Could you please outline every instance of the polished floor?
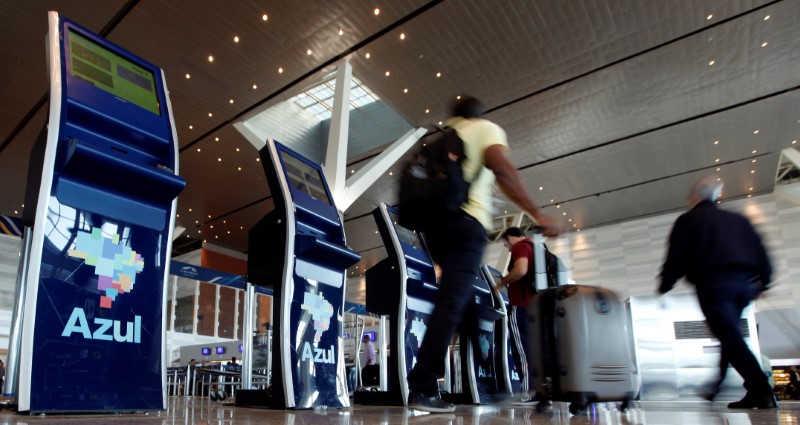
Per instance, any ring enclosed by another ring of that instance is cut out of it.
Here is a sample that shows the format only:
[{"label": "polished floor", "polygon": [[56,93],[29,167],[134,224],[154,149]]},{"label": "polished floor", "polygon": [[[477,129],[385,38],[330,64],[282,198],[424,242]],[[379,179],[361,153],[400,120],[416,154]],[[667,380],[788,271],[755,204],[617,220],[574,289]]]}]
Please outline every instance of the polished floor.
[{"label": "polished floor", "polygon": [[172,397],[167,410],[148,414],[86,415],[20,415],[9,409],[0,410],[0,424],[39,424],[43,423],[73,425],[176,425],[180,424],[213,425],[281,424],[294,425],[361,425],[384,424],[465,425],[536,424],[613,424],[650,425],[673,424],[685,425],[704,424],[737,425],[798,424],[800,419],[800,402],[782,402],[779,409],[742,411],[726,409],[724,403],[711,405],[703,402],[636,402],[633,408],[624,413],[617,410],[615,404],[599,404],[585,416],[571,416],[564,403],[556,403],[552,409],[538,414],[531,408],[506,404],[486,406],[458,406],[454,414],[429,414],[398,407],[356,406],[346,410],[310,411],[292,411],[237,408],[226,403],[213,402],[206,398],[194,398]]}]

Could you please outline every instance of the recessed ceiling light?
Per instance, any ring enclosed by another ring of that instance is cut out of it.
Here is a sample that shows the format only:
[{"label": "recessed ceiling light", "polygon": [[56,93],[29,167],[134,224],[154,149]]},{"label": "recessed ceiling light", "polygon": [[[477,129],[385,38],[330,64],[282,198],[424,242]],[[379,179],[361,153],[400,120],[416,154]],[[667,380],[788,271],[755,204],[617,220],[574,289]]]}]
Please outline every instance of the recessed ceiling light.
[{"label": "recessed ceiling light", "polygon": [[386,71],[385,74],[386,77],[389,77],[390,75],[390,71]]},{"label": "recessed ceiling light", "polygon": [[766,47],[768,44],[768,42],[763,42],[761,45],[761,47]]},{"label": "recessed ceiling light", "polygon": [[765,21],[770,19],[770,15],[766,15],[763,19],[764,21],[765,19]]},{"label": "recessed ceiling light", "polygon": [[189,125],[189,129],[192,130],[193,128],[193,126],[191,125]]},{"label": "recessed ceiling light", "polygon": [[[210,225],[210,228],[213,229],[214,227],[214,225]],[[209,217],[210,218],[211,218],[210,214]]]},{"label": "recessed ceiling light", "polygon": [[189,208],[188,211],[191,212],[192,212],[192,208]]},{"label": "recessed ceiling light", "polygon": [[258,162],[260,162],[260,158],[257,157],[256,160]]},{"label": "recessed ceiling light", "polygon": [[[195,223],[198,224],[199,222],[199,220],[196,220]],[[191,212],[191,209],[190,210]]]},{"label": "recessed ceiling light", "polygon": [[708,64],[710,66],[714,65],[715,64],[715,60],[710,60]]},{"label": "recessed ceiling light", "polygon": [[237,43],[241,40],[239,38],[238,36],[234,36],[234,42]]},{"label": "recessed ceiling light", "polygon": [[753,187],[751,187],[750,186],[749,191],[752,191],[753,189]]},{"label": "recessed ceiling light", "polygon": [[753,150],[752,153],[752,154],[756,154],[757,150]]},{"label": "recessed ceiling light", "polygon": [[426,109],[425,112],[427,114],[431,111],[428,109]]},{"label": "recessed ceiling light", "polygon": [[572,219],[568,219],[569,222],[572,222]]},{"label": "recessed ceiling light", "polygon": [[406,36],[405,37],[405,33],[401,33],[400,35],[400,39],[403,40],[404,40]]},{"label": "recessed ceiling light", "polygon": [[436,75],[437,78],[441,77],[442,73],[441,75],[441,72],[437,72]]},{"label": "recessed ceiling light", "polygon": [[370,59],[371,56],[369,52],[368,51],[365,55],[365,57],[366,59]]},{"label": "recessed ceiling light", "polygon": [[563,212],[562,215],[565,216],[566,216],[566,212]]},{"label": "recessed ceiling light", "polygon": [[354,169],[351,169],[351,174],[352,174],[356,171]]},{"label": "recessed ceiling light", "polygon": [[556,208],[560,208],[560,204],[558,204],[557,203]]},{"label": "recessed ceiling light", "polygon": [[716,160],[715,158],[715,163],[717,163],[721,160],[718,158]]},{"label": "recessed ceiling light", "polygon": [[223,160],[220,158],[218,158],[218,162],[221,162]]},{"label": "recessed ceiling light", "polygon": [[713,14],[709,14],[706,19],[709,20],[711,20],[713,18]]},{"label": "recessed ceiling light", "polygon": [[267,21],[268,20],[268,16],[265,12],[262,16],[262,20],[265,21]]},{"label": "recessed ceiling light", "polygon": [[459,95],[455,97],[457,98],[455,99],[460,100],[461,98],[461,96]]},{"label": "recessed ceiling light", "polygon": [[444,123],[441,121],[439,121],[438,124],[440,126]]},{"label": "recessed ceiling light", "polygon": [[227,234],[230,234],[230,231],[227,231]]},{"label": "recessed ceiling light", "polygon": [[379,8],[375,8],[373,13],[374,13],[375,16],[378,16],[380,14],[380,10]]},{"label": "recessed ceiling light", "polygon": [[229,99],[229,103],[232,104],[234,103],[234,100],[233,99]]},{"label": "recessed ceiling light", "polygon": [[192,78],[191,77],[191,76],[188,72],[186,75],[185,73],[185,78],[188,79]]},{"label": "recessed ceiling light", "polygon": [[714,145],[718,145],[719,144],[719,140],[716,140],[714,143]]},{"label": "recessed ceiling light", "polygon": [[748,193],[747,198],[751,198],[752,196],[753,195],[749,194]]},{"label": "recessed ceiling light", "polygon": [[754,174],[755,172],[755,170],[751,170],[751,172],[749,173]]},{"label": "recessed ceiling light", "polygon": [[284,72],[283,68],[281,67],[278,68],[278,73],[281,74]]},{"label": "recessed ceiling light", "polygon": [[754,130],[753,134],[758,134],[759,132],[759,130],[757,129],[755,130]]},{"label": "recessed ceiling light", "polygon": [[201,152],[201,148],[197,148],[197,152]]},{"label": "recessed ceiling light", "polygon": [[215,235],[215,239],[218,239],[218,235]]},{"label": "recessed ceiling light", "polygon": [[308,49],[306,53],[308,54],[306,55],[311,55],[312,53],[311,49]]},{"label": "recessed ceiling light", "polygon": [[344,32],[342,28],[339,28],[338,33],[341,37],[344,33]]},{"label": "recessed ceiling light", "polygon": [[18,214],[18,211],[16,210],[14,210],[14,214]]},{"label": "recessed ceiling light", "polygon": [[240,150],[240,148],[236,148],[236,152],[239,152]]},{"label": "recessed ceiling light", "polygon": [[541,192],[543,190],[543,186],[540,186],[539,189]]},{"label": "recessed ceiling light", "polygon": [[243,229],[243,226],[240,226],[240,229]]},{"label": "recessed ceiling light", "polygon": [[213,117],[213,113],[211,112],[209,112],[208,115],[209,117]]},{"label": "recessed ceiling light", "polygon": [[554,203],[554,199],[550,199],[551,204],[553,201]]},{"label": "recessed ceiling light", "polygon": [[252,87],[253,90],[256,90],[257,89],[257,85],[255,84],[253,84]]},{"label": "recessed ceiling light", "polygon": [[716,181],[721,181],[721,178],[717,178]]},{"label": "recessed ceiling light", "polygon": [[797,142],[797,140],[793,140],[792,143],[792,144],[796,144]]},{"label": "recessed ceiling light", "polygon": [[211,62],[215,61],[214,60],[214,57],[211,55],[208,56],[208,61]]},{"label": "recessed ceiling light", "polygon": [[758,161],[755,159],[754,159],[750,162],[755,163]]},{"label": "recessed ceiling light", "polygon": [[406,88],[404,88],[403,91],[404,95],[406,93],[408,93],[408,89]]},{"label": "recessed ceiling light", "polygon": [[[211,218],[211,216],[209,213],[208,218]],[[213,228],[213,225],[210,227]]]},{"label": "recessed ceiling light", "polygon": [[392,170],[391,172],[390,170],[389,175],[392,176],[393,174]]}]

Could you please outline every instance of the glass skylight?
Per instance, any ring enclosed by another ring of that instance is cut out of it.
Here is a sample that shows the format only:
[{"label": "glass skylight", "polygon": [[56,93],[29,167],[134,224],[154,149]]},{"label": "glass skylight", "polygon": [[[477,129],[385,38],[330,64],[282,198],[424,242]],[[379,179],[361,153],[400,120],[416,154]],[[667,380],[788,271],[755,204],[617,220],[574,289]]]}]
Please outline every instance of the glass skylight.
[{"label": "glass skylight", "polygon": [[[329,80],[302,93],[290,99],[295,104],[313,114],[322,121],[331,118],[333,103],[333,98],[335,91],[335,79],[329,79]],[[380,99],[374,93],[355,78],[351,78],[350,106],[350,110],[364,106]]]}]

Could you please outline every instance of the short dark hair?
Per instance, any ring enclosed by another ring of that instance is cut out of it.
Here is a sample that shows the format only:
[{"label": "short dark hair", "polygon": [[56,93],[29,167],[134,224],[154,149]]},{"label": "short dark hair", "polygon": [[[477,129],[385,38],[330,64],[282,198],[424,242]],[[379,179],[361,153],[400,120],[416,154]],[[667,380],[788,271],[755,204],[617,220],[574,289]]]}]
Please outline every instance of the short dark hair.
[{"label": "short dark hair", "polygon": [[518,227],[509,227],[503,232],[501,238],[505,239],[509,237],[523,237],[525,236],[523,230]]},{"label": "short dark hair", "polygon": [[452,107],[452,114],[454,117],[473,118],[481,117],[485,112],[485,108],[482,102],[476,98],[468,95],[462,95],[460,99],[455,102]]}]

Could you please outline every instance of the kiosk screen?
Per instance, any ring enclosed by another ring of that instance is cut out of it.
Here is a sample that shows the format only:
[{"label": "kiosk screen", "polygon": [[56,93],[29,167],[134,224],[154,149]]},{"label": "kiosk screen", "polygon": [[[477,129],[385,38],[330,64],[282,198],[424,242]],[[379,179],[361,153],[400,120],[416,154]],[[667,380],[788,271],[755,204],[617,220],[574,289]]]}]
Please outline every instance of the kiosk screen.
[{"label": "kiosk screen", "polygon": [[74,31],[70,30],[69,35],[70,57],[70,71],[71,75],[111,94],[122,100],[136,105],[155,114],[160,115],[160,109],[156,87],[154,73],[120,56]]},{"label": "kiosk screen", "polygon": [[313,198],[331,206],[331,202],[329,198],[319,170],[291,155],[282,150],[279,150],[284,166],[289,183],[294,189],[307,194]]},{"label": "kiosk screen", "polygon": [[394,225],[399,241],[411,247],[424,251],[422,244],[417,234],[413,231],[405,228],[397,224],[399,220],[397,213],[389,211],[389,215]]}]

